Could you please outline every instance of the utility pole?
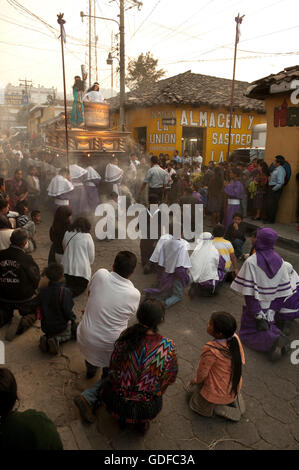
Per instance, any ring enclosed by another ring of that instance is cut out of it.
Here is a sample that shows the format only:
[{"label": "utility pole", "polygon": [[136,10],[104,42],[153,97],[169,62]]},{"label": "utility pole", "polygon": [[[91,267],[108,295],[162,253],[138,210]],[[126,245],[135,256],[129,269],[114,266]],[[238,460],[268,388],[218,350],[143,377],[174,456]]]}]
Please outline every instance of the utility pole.
[{"label": "utility pole", "polygon": [[89,0],[89,35],[89,78],[88,76],[89,82],[89,87],[91,87],[91,20],[92,22],[91,15],[91,0]]},{"label": "utility pole", "polygon": [[120,130],[123,131],[125,130],[125,110],[124,106],[125,102],[125,34],[124,11],[124,0],[120,0],[120,24],[119,28],[120,34]]},{"label": "utility pole", "polygon": [[230,152],[231,138],[232,122],[233,112],[234,100],[235,78],[236,63],[237,51],[237,45],[239,41],[240,33],[240,26],[242,22],[245,15],[244,14],[241,18],[239,12],[238,15],[235,19],[236,23],[235,45],[234,52],[234,60],[233,71],[232,88],[231,93],[230,110],[230,114],[229,135],[228,144],[227,155],[227,159],[229,158]]},{"label": "utility pole", "polygon": [[25,78],[26,79],[19,79],[20,84],[24,83],[25,92],[27,99],[27,104],[31,103],[30,102],[30,94],[29,90],[32,85],[32,81],[30,79],[30,81]]},{"label": "utility pole", "polygon": [[95,68],[96,80],[98,83],[98,68],[97,51],[97,47],[98,37],[96,33],[96,2],[97,1],[93,0],[94,4],[94,31],[95,49]]},{"label": "utility pole", "polygon": [[60,26],[60,35],[61,43],[62,61],[63,75],[64,97],[64,102],[65,122],[65,126],[66,148],[67,166],[69,169],[69,147],[68,138],[67,117],[67,110],[66,89],[65,71],[64,54],[64,46],[65,34],[64,25],[66,22],[63,18],[64,15],[65,14],[61,13],[57,15],[57,21]]}]

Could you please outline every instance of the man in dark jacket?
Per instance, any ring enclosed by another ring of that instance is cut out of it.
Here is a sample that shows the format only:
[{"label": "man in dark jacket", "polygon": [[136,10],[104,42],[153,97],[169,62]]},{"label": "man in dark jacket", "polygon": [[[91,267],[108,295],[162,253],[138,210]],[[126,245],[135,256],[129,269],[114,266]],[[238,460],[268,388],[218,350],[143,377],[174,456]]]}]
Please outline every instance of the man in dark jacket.
[{"label": "man in dark jacket", "polygon": [[[36,292],[40,279],[40,271],[38,266],[30,255],[25,253],[28,242],[28,232],[24,229],[19,228],[13,231],[10,239],[11,244],[8,249],[0,251],[0,326],[2,326],[10,320],[12,320],[6,334],[6,340],[11,341],[17,333],[20,334],[31,326],[36,321],[36,311],[38,303]],[[18,310],[20,315],[13,316],[14,310]]]}]

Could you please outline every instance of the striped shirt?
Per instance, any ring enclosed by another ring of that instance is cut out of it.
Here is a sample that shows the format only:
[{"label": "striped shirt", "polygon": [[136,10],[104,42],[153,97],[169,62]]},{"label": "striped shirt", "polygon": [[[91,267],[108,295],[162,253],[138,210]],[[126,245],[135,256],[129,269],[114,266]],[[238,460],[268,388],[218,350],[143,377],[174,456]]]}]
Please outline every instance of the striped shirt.
[{"label": "striped shirt", "polygon": [[234,254],[234,249],[230,241],[227,240],[222,237],[216,237],[212,240],[215,246],[220,254],[225,260],[225,271],[229,271],[232,264],[231,258],[231,254]]}]

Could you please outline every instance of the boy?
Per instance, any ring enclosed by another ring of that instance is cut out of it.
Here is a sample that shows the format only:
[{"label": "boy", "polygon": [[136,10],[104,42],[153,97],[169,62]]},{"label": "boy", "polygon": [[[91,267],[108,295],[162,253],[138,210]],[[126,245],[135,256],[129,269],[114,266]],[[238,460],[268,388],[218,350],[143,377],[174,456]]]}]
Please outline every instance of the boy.
[{"label": "boy", "polygon": [[246,231],[246,226],[243,221],[243,217],[241,213],[237,212],[233,216],[233,223],[229,225],[226,234],[226,239],[230,241],[234,248],[237,259],[240,259],[242,256],[242,250],[244,243],[246,239],[245,235]]},{"label": "boy", "polygon": [[231,282],[233,279],[232,271],[231,267],[233,266],[233,270],[236,276],[238,273],[238,266],[236,258],[233,247],[230,241],[224,238],[225,231],[225,227],[221,224],[217,224],[213,231],[213,237],[214,235],[213,243],[217,249],[220,254],[225,260],[226,281]]},{"label": "boy", "polygon": [[41,319],[41,329],[45,334],[40,339],[39,347],[44,352],[49,352],[55,355],[59,353],[59,344],[76,338],[76,330],[77,326],[75,321],[76,319],[73,309],[74,304],[71,292],[68,288],[63,287],[64,273],[62,264],[52,263],[43,271],[43,278],[40,284],[39,300]]}]

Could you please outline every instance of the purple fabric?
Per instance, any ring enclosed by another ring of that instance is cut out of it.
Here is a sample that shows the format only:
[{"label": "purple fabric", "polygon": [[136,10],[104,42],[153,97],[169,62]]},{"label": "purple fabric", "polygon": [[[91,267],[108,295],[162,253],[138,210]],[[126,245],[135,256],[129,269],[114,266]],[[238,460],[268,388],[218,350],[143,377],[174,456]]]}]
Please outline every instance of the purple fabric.
[{"label": "purple fabric", "polygon": [[94,214],[96,208],[99,204],[99,199],[98,188],[97,186],[91,187],[93,186],[86,186],[86,192],[90,208]]},{"label": "purple fabric", "polygon": [[295,293],[290,297],[286,299],[282,306],[282,308],[287,309],[294,310],[294,312],[286,313],[282,313],[278,312],[275,317],[275,320],[293,320],[297,318],[299,318],[299,287],[297,287],[297,289]]},{"label": "purple fabric", "polygon": [[182,267],[176,268],[175,272],[170,274],[171,273],[166,273],[164,268],[157,266],[157,278],[159,286],[156,288],[150,288],[144,289],[144,292],[151,294],[160,294],[169,290],[172,289],[175,280],[177,279],[181,281],[184,288],[189,284],[190,279],[186,268]]},{"label": "purple fabric", "polygon": [[[86,190],[84,185],[80,186],[74,186],[74,188],[71,194],[70,203],[70,204],[72,208],[72,216],[73,220],[78,216],[85,213],[89,213],[90,211],[90,207],[88,201]],[[86,178],[84,174],[81,178],[73,178],[72,181],[74,185],[77,183],[83,183]]]},{"label": "purple fabric", "polygon": [[[241,182],[232,180],[230,183],[225,186],[224,190],[228,197],[228,198],[241,200],[244,196],[244,188]],[[228,227],[233,221],[233,217],[234,213],[239,212],[241,212],[241,208],[240,204],[238,205],[232,205],[228,203],[227,205],[225,217],[224,222],[225,227],[228,228]]]},{"label": "purple fabric", "polygon": [[203,201],[201,196],[200,193],[196,192],[194,192],[193,191],[192,196],[198,200],[200,204],[203,204]]},{"label": "purple fabric", "polygon": [[272,279],[277,273],[281,267],[283,262],[282,258],[274,251],[274,246],[276,241],[278,237],[277,233],[273,230],[269,228],[262,228],[257,231],[256,249],[257,265],[264,271],[268,278]]},{"label": "purple fabric", "polygon": [[58,196],[52,197],[51,198],[53,201],[53,208],[54,214],[58,208],[62,206],[55,203],[55,199],[67,200],[69,201],[68,205],[70,205],[71,201],[71,199],[73,191],[70,191],[70,192],[62,194]]},{"label": "purple fabric", "polygon": [[[270,350],[282,332],[275,326],[275,321],[269,323],[270,328],[266,331],[257,331],[256,326],[256,315],[261,311],[267,312],[261,308],[259,301],[250,296],[245,296],[246,306],[243,307],[239,336],[242,342],[252,349],[261,352],[266,352]],[[277,312],[282,308],[284,298],[278,298],[272,301],[269,308]]]}]

